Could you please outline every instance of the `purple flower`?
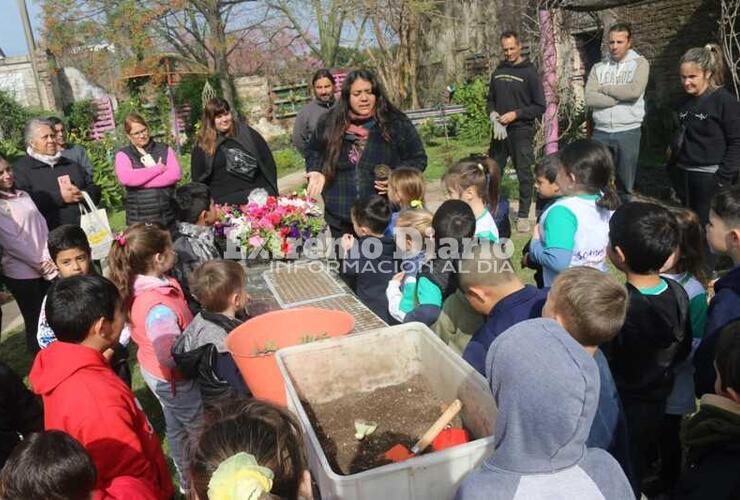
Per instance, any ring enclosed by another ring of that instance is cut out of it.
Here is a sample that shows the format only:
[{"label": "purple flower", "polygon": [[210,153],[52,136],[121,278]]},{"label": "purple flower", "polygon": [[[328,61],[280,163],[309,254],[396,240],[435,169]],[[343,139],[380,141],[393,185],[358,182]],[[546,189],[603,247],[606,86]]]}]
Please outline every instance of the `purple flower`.
[{"label": "purple flower", "polygon": [[291,238],[299,238],[302,236],[298,227],[294,225],[291,228],[288,236]]}]

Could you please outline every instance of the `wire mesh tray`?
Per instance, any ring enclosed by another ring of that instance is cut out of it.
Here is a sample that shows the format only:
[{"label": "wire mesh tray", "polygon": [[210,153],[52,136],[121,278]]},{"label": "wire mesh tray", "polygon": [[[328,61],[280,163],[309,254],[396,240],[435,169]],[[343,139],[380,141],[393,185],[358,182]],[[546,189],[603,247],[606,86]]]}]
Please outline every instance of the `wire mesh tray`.
[{"label": "wire mesh tray", "polygon": [[265,271],[262,276],[281,308],[289,308],[301,305],[306,305],[315,301],[344,295],[348,293],[329,273],[323,265],[292,265]]},{"label": "wire mesh tray", "polygon": [[[353,295],[346,294],[336,297],[327,298],[306,304],[301,305],[332,310],[341,310],[349,313],[355,318],[355,325],[352,333],[357,333],[374,329],[386,327],[388,325]],[[296,308],[301,306],[292,306]]]}]

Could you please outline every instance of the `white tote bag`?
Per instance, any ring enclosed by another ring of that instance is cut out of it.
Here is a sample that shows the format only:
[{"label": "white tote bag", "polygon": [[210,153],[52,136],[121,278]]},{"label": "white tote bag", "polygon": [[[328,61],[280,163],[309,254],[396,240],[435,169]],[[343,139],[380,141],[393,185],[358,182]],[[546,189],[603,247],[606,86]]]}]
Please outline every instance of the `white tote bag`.
[{"label": "white tote bag", "polygon": [[81,214],[80,219],[80,225],[87,236],[91,249],[93,260],[101,260],[107,258],[113,239],[112,231],[111,231],[107,214],[104,208],[97,208],[87,193],[82,191],[83,199],[79,204]]}]

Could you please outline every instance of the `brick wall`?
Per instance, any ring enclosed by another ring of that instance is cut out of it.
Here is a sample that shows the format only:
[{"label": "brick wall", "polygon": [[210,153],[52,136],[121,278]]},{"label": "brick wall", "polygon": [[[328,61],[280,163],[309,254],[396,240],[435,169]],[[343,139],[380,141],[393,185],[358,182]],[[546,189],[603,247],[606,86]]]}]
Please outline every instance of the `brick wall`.
[{"label": "brick wall", "polygon": [[715,0],[655,0],[613,9],[599,14],[606,28],[615,20],[631,22],[633,26],[633,47],[647,58],[652,66],[648,90],[649,96],[660,104],[668,104],[682,95],[678,73],[678,62],[685,51],[690,48],[718,40],[719,1]]}]

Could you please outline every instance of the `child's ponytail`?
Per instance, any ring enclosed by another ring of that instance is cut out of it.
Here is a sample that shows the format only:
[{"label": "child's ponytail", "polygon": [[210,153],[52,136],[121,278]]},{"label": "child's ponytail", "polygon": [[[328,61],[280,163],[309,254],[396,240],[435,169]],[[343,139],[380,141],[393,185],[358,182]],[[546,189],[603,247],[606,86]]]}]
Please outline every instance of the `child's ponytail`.
[{"label": "child's ponytail", "polygon": [[596,203],[597,206],[608,210],[614,210],[621,204],[614,185],[614,164],[613,157],[609,149],[600,142],[590,139],[582,139],[567,145],[560,154],[561,168],[575,179],[577,189],[589,194],[601,194]]},{"label": "child's ponytail", "polygon": [[157,225],[152,223],[136,223],[116,235],[108,255],[109,278],[118,288],[124,304],[129,307],[133,296],[133,280],[137,274],[143,274],[149,271],[152,257],[158,253],[164,252],[171,244],[171,238],[168,232]]},{"label": "child's ponytail", "polygon": [[477,194],[489,208],[492,213],[497,209],[500,193],[501,172],[498,165],[492,158],[482,155],[472,155],[459,161],[449,168],[442,179],[443,183],[447,188],[461,192],[471,187],[475,187]]},{"label": "child's ponytail", "polygon": [[596,201],[596,205],[601,208],[612,211],[616,210],[620,205],[621,201],[615,189],[614,182],[610,182],[607,186],[602,192],[602,196]]}]

